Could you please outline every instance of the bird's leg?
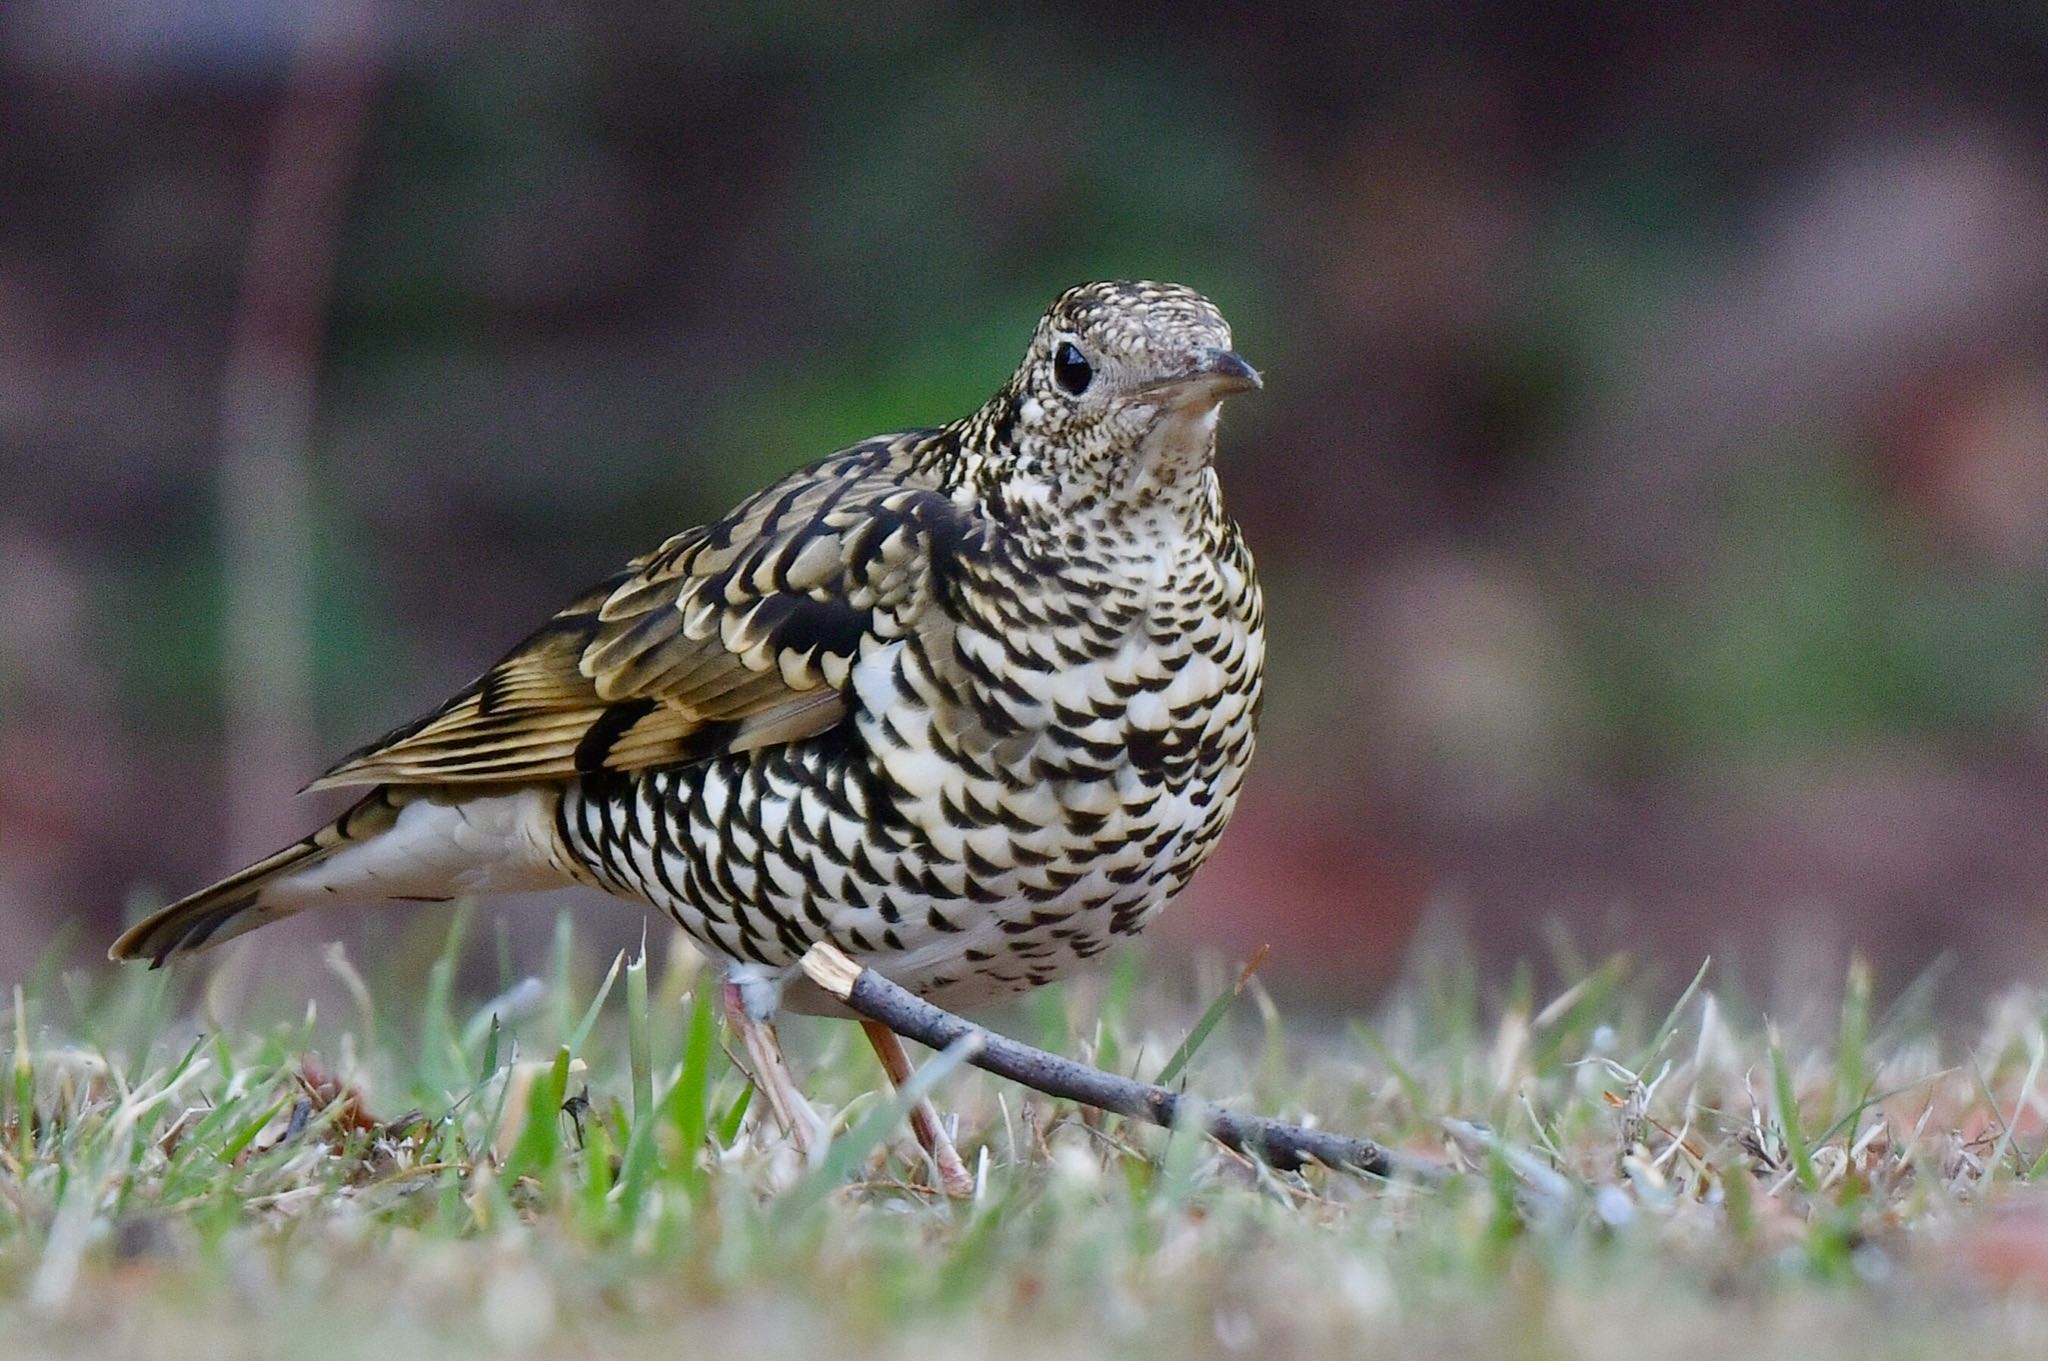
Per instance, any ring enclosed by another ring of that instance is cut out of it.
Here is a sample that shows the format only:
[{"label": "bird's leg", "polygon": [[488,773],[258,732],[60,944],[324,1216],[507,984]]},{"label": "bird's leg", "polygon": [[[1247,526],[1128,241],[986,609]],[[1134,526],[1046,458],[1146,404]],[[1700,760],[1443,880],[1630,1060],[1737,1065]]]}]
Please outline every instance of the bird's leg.
[{"label": "bird's leg", "polygon": [[739,985],[727,978],[720,983],[720,1001],[728,1027],[739,1036],[753,1066],[755,1085],[767,1099],[776,1120],[798,1152],[808,1160],[820,1156],[829,1140],[829,1128],[801,1093],[785,1060],[773,1024],[753,1017],[747,1008]]},{"label": "bird's leg", "polygon": [[[910,1110],[910,1124],[919,1145],[931,1158],[936,1168],[941,1190],[951,1198],[968,1198],[973,1195],[975,1184],[930,1100],[921,1098]],[[899,1089],[911,1078],[913,1069],[899,1038],[894,1031],[877,1021],[862,1019],[861,1024],[892,1085]]]}]

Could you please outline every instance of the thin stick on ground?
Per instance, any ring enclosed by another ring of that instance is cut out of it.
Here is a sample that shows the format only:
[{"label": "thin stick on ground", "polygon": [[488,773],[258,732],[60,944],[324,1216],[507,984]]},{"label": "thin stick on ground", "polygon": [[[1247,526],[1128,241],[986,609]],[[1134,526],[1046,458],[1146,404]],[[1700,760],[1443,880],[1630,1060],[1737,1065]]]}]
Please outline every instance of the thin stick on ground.
[{"label": "thin stick on ground", "polygon": [[979,1035],[984,1043],[967,1062],[1045,1093],[1169,1128],[1188,1120],[1225,1145],[1287,1171],[1311,1161],[1336,1169],[1382,1177],[1400,1176],[1435,1182],[1445,1171],[1434,1163],[1390,1151],[1374,1141],[1235,1112],[1157,1086],[1122,1077],[1002,1037],[923,1000],[871,970],[864,969],[832,945],[821,942],[811,948],[801,962],[811,980],[860,1015],[931,1048],[943,1050],[968,1034]]}]

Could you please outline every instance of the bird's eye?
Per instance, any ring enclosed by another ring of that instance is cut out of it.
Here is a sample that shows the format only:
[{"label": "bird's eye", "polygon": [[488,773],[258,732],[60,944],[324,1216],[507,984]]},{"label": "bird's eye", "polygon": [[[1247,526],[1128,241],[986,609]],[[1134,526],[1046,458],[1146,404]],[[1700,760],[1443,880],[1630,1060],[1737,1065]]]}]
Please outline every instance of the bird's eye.
[{"label": "bird's eye", "polygon": [[1076,345],[1071,341],[1060,343],[1053,357],[1053,375],[1058,386],[1069,395],[1079,396],[1088,388],[1093,376],[1092,367]]}]

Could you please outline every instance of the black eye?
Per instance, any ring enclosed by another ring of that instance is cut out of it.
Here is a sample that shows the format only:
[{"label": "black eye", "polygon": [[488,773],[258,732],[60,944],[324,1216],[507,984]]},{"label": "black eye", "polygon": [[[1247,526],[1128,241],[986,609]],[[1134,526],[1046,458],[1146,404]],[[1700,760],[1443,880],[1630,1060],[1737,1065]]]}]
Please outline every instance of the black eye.
[{"label": "black eye", "polygon": [[1093,374],[1092,367],[1077,346],[1071,342],[1062,342],[1056,350],[1053,360],[1053,372],[1055,380],[1059,387],[1070,395],[1078,396],[1086,390],[1092,380]]}]

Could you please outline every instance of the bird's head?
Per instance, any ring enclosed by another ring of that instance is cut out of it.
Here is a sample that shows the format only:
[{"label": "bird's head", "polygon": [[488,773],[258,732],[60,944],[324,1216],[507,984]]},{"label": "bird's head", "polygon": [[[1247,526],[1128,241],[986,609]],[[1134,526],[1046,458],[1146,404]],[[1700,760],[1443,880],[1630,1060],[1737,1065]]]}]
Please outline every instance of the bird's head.
[{"label": "bird's head", "polygon": [[1212,457],[1218,408],[1226,397],[1262,386],[1258,373],[1232,349],[1230,328],[1212,302],[1183,285],[1146,281],[1084,283],[1060,295],[1041,318],[1020,368],[977,417],[995,456],[1024,490],[1063,500],[1071,495],[1118,500],[1152,500],[1178,486],[1190,492]]}]

